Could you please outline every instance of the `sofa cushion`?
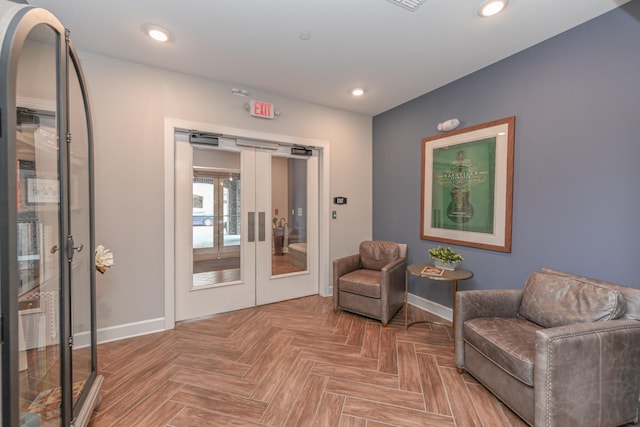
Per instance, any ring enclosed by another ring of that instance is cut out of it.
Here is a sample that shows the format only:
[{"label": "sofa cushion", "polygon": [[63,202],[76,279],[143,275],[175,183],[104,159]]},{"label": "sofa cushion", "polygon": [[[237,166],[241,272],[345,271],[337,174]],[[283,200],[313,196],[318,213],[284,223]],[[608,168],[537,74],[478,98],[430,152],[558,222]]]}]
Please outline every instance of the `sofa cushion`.
[{"label": "sofa cushion", "polygon": [[373,270],[380,270],[389,263],[399,258],[399,247],[395,242],[385,241],[363,241],[359,247],[359,252],[361,260],[361,264],[363,268]]},{"label": "sofa cushion", "polygon": [[533,387],[535,352],[536,331],[542,329],[542,327],[526,320],[515,318],[476,318],[465,321],[463,326],[465,341],[506,372],[529,386]]},{"label": "sofa cushion", "polygon": [[525,286],[519,311],[519,316],[547,328],[578,323],[618,319],[624,314],[625,306],[624,298],[619,291],[593,283],[580,280],[578,276],[568,275],[560,275],[544,271],[538,271],[530,275]]},{"label": "sofa cushion", "polygon": [[381,272],[373,270],[359,269],[346,274],[342,276],[338,279],[339,287],[340,291],[348,292],[373,298],[381,298]]},{"label": "sofa cushion", "polygon": [[546,268],[543,268],[541,271],[551,274],[574,277],[577,280],[597,285],[619,291],[623,296],[625,300],[625,308],[624,315],[620,318],[627,320],[640,320],[640,289],[624,286],[582,276],[578,276],[563,272]]}]

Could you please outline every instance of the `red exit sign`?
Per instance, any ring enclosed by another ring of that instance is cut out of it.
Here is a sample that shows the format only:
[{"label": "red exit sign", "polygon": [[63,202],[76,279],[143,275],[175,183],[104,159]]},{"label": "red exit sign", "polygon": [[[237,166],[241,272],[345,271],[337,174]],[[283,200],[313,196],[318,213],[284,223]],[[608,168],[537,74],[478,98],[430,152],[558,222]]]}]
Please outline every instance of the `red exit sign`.
[{"label": "red exit sign", "polygon": [[273,119],[275,114],[275,108],[273,104],[259,101],[252,100],[250,104],[250,114],[253,116],[263,118]]}]

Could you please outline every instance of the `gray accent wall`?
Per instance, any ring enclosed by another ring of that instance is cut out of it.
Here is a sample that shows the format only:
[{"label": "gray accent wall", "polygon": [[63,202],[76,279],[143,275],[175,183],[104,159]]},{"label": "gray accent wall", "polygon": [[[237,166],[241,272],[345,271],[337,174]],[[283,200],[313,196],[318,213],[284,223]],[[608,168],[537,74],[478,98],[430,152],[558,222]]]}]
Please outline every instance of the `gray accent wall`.
[{"label": "gray accent wall", "polygon": [[[437,134],[436,124],[451,118],[459,118],[466,127],[514,115],[516,119],[512,243],[512,253],[504,253],[462,246],[452,246],[466,258],[462,266],[474,271],[474,278],[459,283],[459,290],[521,288],[530,273],[544,266],[640,288],[640,1],[635,1],[441,88],[374,117],[373,122],[373,238],[409,243],[408,263],[428,262],[427,250],[439,243],[420,239],[421,169],[421,138]],[[450,285],[412,278],[409,292],[451,308]]]}]

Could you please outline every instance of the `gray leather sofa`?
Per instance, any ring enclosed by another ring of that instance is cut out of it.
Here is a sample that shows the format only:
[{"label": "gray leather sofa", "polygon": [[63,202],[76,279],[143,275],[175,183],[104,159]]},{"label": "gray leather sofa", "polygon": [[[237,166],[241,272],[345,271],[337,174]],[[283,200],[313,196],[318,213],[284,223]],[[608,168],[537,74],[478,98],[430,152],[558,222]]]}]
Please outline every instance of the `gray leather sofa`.
[{"label": "gray leather sofa", "polygon": [[338,259],[333,261],[333,279],[334,311],[341,309],[377,319],[385,326],[404,304],[405,280],[407,245],[388,241],[365,241],[360,243],[358,253]]},{"label": "gray leather sofa", "polygon": [[640,390],[640,290],[549,269],[543,269],[530,275],[523,289],[463,291],[457,293],[455,325],[456,363],[460,372],[467,371],[530,425],[563,427],[572,426],[586,427],[615,426],[638,421]]}]

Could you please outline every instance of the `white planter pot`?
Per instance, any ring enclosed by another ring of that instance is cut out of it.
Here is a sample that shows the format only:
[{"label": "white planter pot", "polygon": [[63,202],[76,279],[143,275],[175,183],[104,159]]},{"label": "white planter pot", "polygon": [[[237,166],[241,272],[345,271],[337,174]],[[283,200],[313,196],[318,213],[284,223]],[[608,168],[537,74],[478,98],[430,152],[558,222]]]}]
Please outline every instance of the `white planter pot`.
[{"label": "white planter pot", "polygon": [[449,263],[443,262],[444,261],[438,259],[434,259],[434,264],[436,267],[444,269],[450,271],[455,271],[458,262],[453,262]]}]

